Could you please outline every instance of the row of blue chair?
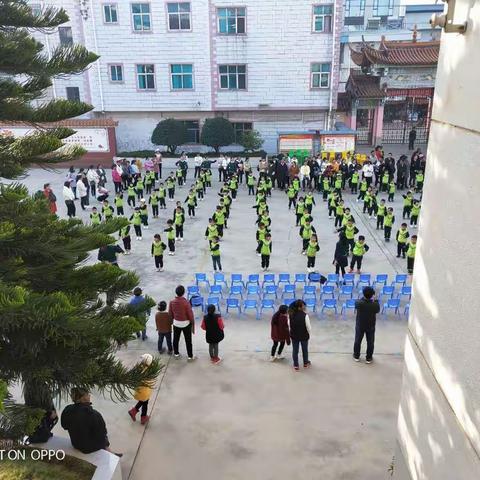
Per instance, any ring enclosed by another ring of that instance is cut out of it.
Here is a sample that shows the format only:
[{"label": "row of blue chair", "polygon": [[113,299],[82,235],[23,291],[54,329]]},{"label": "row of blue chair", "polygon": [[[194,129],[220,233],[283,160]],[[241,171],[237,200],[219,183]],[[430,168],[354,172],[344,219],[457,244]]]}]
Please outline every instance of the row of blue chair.
[{"label": "row of blue chair", "polygon": [[[266,310],[271,310],[275,312],[276,308],[274,299],[262,299],[259,301],[256,299],[246,299],[241,302],[240,299],[228,297],[225,302],[225,310],[227,314],[232,310],[237,310],[238,314],[244,313],[249,310],[255,310],[257,319]],[[221,301],[221,297],[208,297],[205,302],[202,296],[197,296],[192,298],[191,302],[193,307],[201,307],[204,311],[208,305],[214,305],[219,313],[222,313]],[[392,310],[398,315],[400,311],[400,299],[394,299],[390,298],[383,304],[381,313],[385,314]],[[323,314],[327,310],[333,310],[337,316],[339,305],[336,298],[331,299],[324,299],[321,303],[320,313]],[[341,315],[345,315],[348,310],[355,310],[355,299],[350,298],[345,300],[341,307]],[[317,303],[314,297],[304,299],[306,305],[312,312],[317,312]],[[295,298],[285,299],[285,304],[289,305],[295,301]],[[404,306],[404,314],[408,316],[410,304]]]},{"label": "row of blue chair", "polygon": [[[260,280],[260,274],[249,274],[244,278],[243,274],[237,273],[232,273],[228,283],[225,273],[215,271],[212,284],[205,273],[195,273],[195,285],[199,286],[204,283],[208,288],[212,285],[219,285],[226,288],[235,286],[239,286],[246,290],[250,286],[261,286],[262,288],[266,285],[299,284],[309,285],[320,282],[321,274],[317,273],[297,273],[292,275],[288,273],[273,274],[263,274],[263,278]],[[351,273],[341,277],[337,274],[326,274],[326,285],[332,285],[338,287],[342,285],[365,286],[387,286],[389,282],[389,278],[388,274],[377,274],[374,278],[370,273],[359,274],[357,279],[355,274]],[[389,286],[405,286],[408,279],[408,274],[396,274]]]}]

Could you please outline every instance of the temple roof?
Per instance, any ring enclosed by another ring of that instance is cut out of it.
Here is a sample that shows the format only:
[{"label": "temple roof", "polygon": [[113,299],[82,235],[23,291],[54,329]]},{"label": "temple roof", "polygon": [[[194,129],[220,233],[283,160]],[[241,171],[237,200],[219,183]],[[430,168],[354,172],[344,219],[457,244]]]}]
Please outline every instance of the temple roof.
[{"label": "temple roof", "polygon": [[386,96],[386,92],[380,87],[380,77],[362,74],[360,71],[352,69],[346,85],[346,91],[356,98],[383,98]]},{"label": "temple roof", "polygon": [[375,48],[363,42],[359,50],[355,50],[350,47],[351,51],[351,57],[354,63],[362,67],[368,67],[372,65],[395,65],[404,66],[409,65],[413,66],[424,65],[435,65],[438,61],[440,41],[422,42],[410,41],[400,42],[386,41],[383,36],[379,47]]}]

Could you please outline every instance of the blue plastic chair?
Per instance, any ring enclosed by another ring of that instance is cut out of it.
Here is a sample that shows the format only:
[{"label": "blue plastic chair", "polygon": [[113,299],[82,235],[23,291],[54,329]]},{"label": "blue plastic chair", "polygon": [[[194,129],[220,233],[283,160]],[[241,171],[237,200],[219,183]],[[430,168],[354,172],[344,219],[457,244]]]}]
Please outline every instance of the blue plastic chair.
[{"label": "blue plastic chair", "polygon": [[409,315],[410,305],[410,303],[407,303],[405,306],[404,311],[404,315],[407,316]]},{"label": "blue plastic chair", "polygon": [[355,284],[355,274],[353,273],[346,273],[343,277],[343,284],[346,285],[350,285],[354,286]]},{"label": "blue plastic chair", "polygon": [[395,290],[394,286],[390,286],[384,285],[382,288],[379,298],[380,299],[382,299],[384,296],[391,299],[393,297]]},{"label": "blue plastic chair", "polygon": [[377,274],[374,281],[372,285],[372,287],[375,287],[375,285],[379,284],[383,286],[386,286],[388,281],[388,274]]},{"label": "blue plastic chair", "polygon": [[243,303],[243,311],[245,314],[247,310],[255,310],[257,319],[259,315],[258,307],[258,303],[256,299],[245,299]]},{"label": "blue plastic chair", "polygon": [[292,284],[285,284],[283,288],[283,290],[281,296],[282,300],[286,295],[295,295],[296,289],[296,285]]},{"label": "blue plastic chair", "polygon": [[243,275],[241,274],[232,273],[231,276],[231,281],[230,286],[236,286],[240,285],[242,288],[246,288],[245,287],[243,280]]},{"label": "blue plastic chair", "polygon": [[199,307],[201,307],[202,311],[204,308],[204,298],[201,296],[193,296],[190,301],[192,308]]},{"label": "blue plastic chair", "polygon": [[288,273],[280,273],[279,276],[277,286],[279,286],[282,284],[290,284],[291,282],[290,274]]},{"label": "blue plastic chair", "polygon": [[335,299],[324,299],[322,305],[321,313],[323,314],[325,309],[327,309],[334,310],[336,315],[338,314],[337,307],[337,300]]},{"label": "blue plastic chair", "polygon": [[334,287],[330,285],[323,285],[321,291],[320,299],[321,298],[322,300],[324,296],[326,296],[330,295],[333,300],[335,296]]},{"label": "blue plastic chair", "polygon": [[314,312],[316,312],[316,306],[317,300],[316,302],[316,297],[308,297],[303,299],[306,306]]},{"label": "blue plastic chair", "polygon": [[220,272],[215,272],[214,275],[214,285],[223,285],[227,288],[229,287],[225,278],[225,274]]},{"label": "blue plastic chair", "polygon": [[243,299],[243,287],[239,285],[234,285],[230,287],[229,296],[231,297],[236,295],[240,295]]},{"label": "blue plastic chair", "polygon": [[246,287],[253,285],[255,285],[260,286],[260,282],[259,279],[260,275],[258,274],[250,274],[246,283]]},{"label": "blue plastic chair", "polygon": [[307,275],[303,273],[299,273],[301,274],[295,274],[294,284],[301,283],[306,284],[307,282]]},{"label": "blue plastic chair", "polygon": [[347,299],[343,305],[342,306],[341,311],[341,315],[345,315],[345,312],[348,310],[355,310],[355,304],[356,300],[354,299]]},{"label": "blue plastic chair", "polygon": [[215,306],[218,313],[221,313],[220,300],[220,298],[218,297],[208,297],[206,302],[205,305],[205,312],[207,309],[208,305],[213,305]]},{"label": "blue plastic chair", "polygon": [[275,274],[264,274],[262,285],[262,289],[263,288],[267,285],[275,285]]},{"label": "blue plastic chair", "polygon": [[199,288],[197,285],[193,285],[191,286],[187,286],[187,294],[189,300],[192,296],[200,296],[199,293]]},{"label": "blue plastic chair", "polygon": [[326,285],[331,285],[338,286],[339,284],[339,275],[337,274],[328,274],[327,276],[327,280],[325,284]]},{"label": "blue plastic chair", "polygon": [[247,285],[246,296],[247,297],[254,295],[259,299],[261,295],[261,293],[259,285]]},{"label": "blue plastic chair", "polygon": [[407,274],[396,274],[394,281],[390,284],[396,286],[396,285],[400,285],[405,286],[406,282],[407,282],[408,276]]},{"label": "blue plastic chair", "polygon": [[314,285],[305,285],[303,291],[303,295],[302,297],[304,301],[305,301],[307,297],[312,297],[316,300],[317,295],[316,294],[316,286]]},{"label": "blue plastic chair", "polygon": [[216,284],[210,286],[209,295],[214,296],[218,296],[223,297],[222,286],[221,284],[216,285]]},{"label": "blue plastic chair", "polygon": [[388,299],[386,303],[383,304],[383,307],[381,312],[382,314],[386,314],[389,310],[394,310],[395,314],[399,314],[400,300],[401,299],[396,298],[394,299]]},{"label": "blue plastic chair", "polygon": [[277,286],[272,284],[268,284],[263,286],[263,298],[264,298],[270,295],[274,295],[276,300],[278,298],[277,293]]},{"label": "blue plastic chair", "polygon": [[342,297],[347,297],[351,299],[353,298],[353,288],[355,288],[351,285],[341,285],[338,295],[338,299],[340,299]]},{"label": "blue plastic chair", "polygon": [[283,304],[287,305],[288,308],[292,303],[296,301],[296,298],[292,297],[286,297],[288,298],[283,298],[282,303],[283,301]]},{"label": "blue plastic chair", "polygon": [[308,277],[308,285],[310,285],[313,283],[319,283],[321,279],[321,275],[318,273],[310,273]]},{"label": "blue plastic chair", "polygon": [[371,274],[360,274],[356,284],[357,288],[358,287],[361,285],[366,286],[370,286],[371,284]]},{"label": "blue plastic chair", "polygon": [[229,313],[229,310],[232,309],[237,309],[239,314],[241,314],[241,309],[239,300],[236,298],[227,298],[226,301],[226,313]]},{"label": "blue plastic chair", "polygon": [[197,286],[202,283],[206,283],[207,286],[210,287],[210,284],[207,278],[207,277],[206,273],[195,273],[195,282]]},{"label": "blue plastic chair", "polygon": [[275,311],[275,304],[273,299],[264,299],[266,298],[262,299],[260,309],[260,314],[263,313],[263,310],[271,309],[274,313]]},{"label": "blue plastic chair", "polygon": [[408,297],[409,300],[411,300],[412,292],[412,287],[408,285],[404,285],[406,286],[403,286],[398,294],[398,298],[407,297]]}]

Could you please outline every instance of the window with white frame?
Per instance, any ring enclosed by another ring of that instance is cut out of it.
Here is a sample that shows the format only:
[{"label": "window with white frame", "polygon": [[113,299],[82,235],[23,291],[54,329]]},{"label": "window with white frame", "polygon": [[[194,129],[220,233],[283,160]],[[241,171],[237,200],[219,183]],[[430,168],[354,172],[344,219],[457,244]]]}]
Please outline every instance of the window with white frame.
[{"label": "window with white frame", "polygon": [[66,46],[73,45],[72,27],[58,27],[58,31],[59,35],[60,43],[62,46]]},{"label": "window with white frame", "polygon": [[373,12],[374,16],[392,16],[393,14],[394,1],[392,0],[373,0]]},{"label": "window with white frame", "polygon": [[234,131],[234,143],[238,144],[241,140],[244,133],[253,130],[253,124],[250,122],[235,122],[233,123]]},{"label": "window with white frame", "polygon": [[330,84],[331,67],[331,63],[313,63],[311,67],[311,87],[316,89],[317,88],[329,88]]},{"label": "window with white frame", "polygon": [[109,74],[110,72],[110,81],[113,82],[122,82],[124,81],[123,76],[123,66],[120,64],[113,64],[115,65],[110,65]]},{"label": "window with white frame", "polygon": [[118,23],[118,19],[117,4],[103,4],[104,22],[108,24],[111,24]]},{"label": "window with white frame", "polygon": [[151,90],[155,89],[155,69],[153,64],[140,64],[136,66],[137,80],[137,88],[140,90]]},{"label": "window with white frame", "polygon": [[132,18],[132,22],[134,31],[151,31],[151,24],[150,3],[132,3],[131,6]]},{"label": "window with white frame", "polygon": [[193,64],[174,64],[170,66],[171,80],[171,85],[172,89],[177,90],[183,89],[184,90],[188,90],[193,89]]},{"label": "window with white frame", "polygon": [[170,31],[181,30],[191,30],[191,7],[190,2],[173,2],[171,3],[167,3],[168,23],[168,27]]},{"label": "window with white frame", "polygon": [[219,65],[220,89],[236,90],[246,90],[246,65]]},{"label": "window with white frame", "polygon": [[345,0],[345,17],[363,17],[365,12],[365,0]]},{"label": "window with white frame", "polygon": [[217,8],[218,26],[218,32],[222,34],[234,35],[239,34],[246,34],[246,7],[234,7],[232,8]]},{"label": "window with white frame", "polygon": [[330,33],[332,29],[333,11],[333,5],[315,5],[313,8],[313,32],[319,32]]}]

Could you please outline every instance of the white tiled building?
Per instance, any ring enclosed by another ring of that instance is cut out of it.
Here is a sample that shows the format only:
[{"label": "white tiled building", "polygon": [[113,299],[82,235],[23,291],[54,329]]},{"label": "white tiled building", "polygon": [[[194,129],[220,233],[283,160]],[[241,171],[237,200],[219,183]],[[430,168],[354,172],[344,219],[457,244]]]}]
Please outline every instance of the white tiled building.
[{"label": "white tiled building", "polygon": [[[31,0],[33,8],[52,3],[65,8],[71,20],[43,41],[49,49],[54,48],[60,41],[81,43],[102,57],[83,74],[69,79],[56,80],[50,94],[60,97],[70,96],[94,104],[92,115],[110,117],[118,121],[117,142],[120,151],[153,148],[149,138],[155,126],[161,119],[172,117],[187,121],[191,144],[198,142],[202,122],[209,117],[222,115],[233,121],[237,132],[254,127],[265,139],[264,150],[276,152],[279,132],[321,130],[327,126],[329,110],[335,110],[338,85],[339,46],[343,13],[343,0],[196,0],[177,2],[166,0],[135,1],[127,0],[59,0],[43,2]],[[198,150],[198,145],[188,145],[185,149]]]}]

